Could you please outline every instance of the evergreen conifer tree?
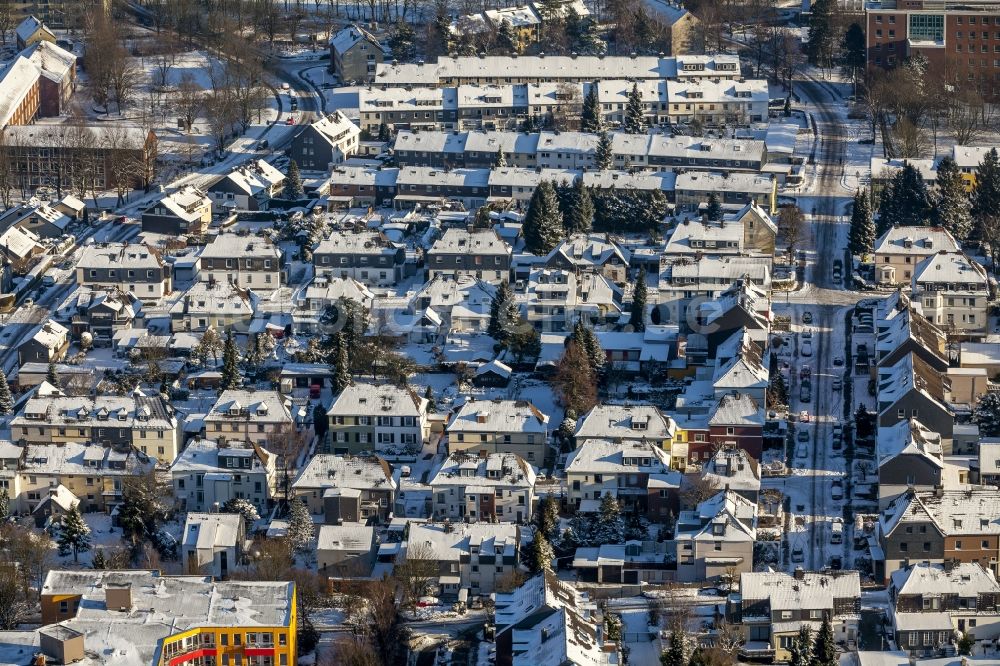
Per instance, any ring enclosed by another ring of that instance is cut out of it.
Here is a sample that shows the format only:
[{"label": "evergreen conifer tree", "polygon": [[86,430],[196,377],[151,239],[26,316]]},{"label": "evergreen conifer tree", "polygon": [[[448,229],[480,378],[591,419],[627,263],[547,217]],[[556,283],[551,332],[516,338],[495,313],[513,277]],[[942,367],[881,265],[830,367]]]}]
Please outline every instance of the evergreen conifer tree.
[{"label": "evergreen conifer tree", "polygon": [[828,66],[834,39],[832,20],[833,7],[832,0],[818,0],[811,5],[806,51],[810,63],[819,66]]},{"label": "evergreen conifer tree", "polygon": [[536,530],[534,534],[534,539],[532,546],[530,565],[532,573],[539,573],[543,571],[551,571],[555,553],[550,541],[542,531]]},{"label": "evergreen conifer tree", "polygon": [[634,331],[640,332],[645,331],[645,312],[647,300],[647,288],[644,268],[640,268],[638,277],[634,288],[631,308],[630,313],[630,323]]},{"label": "evergreen conifer tree", "polygon": [[863,188],[855,193],[849,236],[849,249],[852,255],[865,256],[873,253],[875,238],[875,227],[868,193]]},{"label": "evergreen conifer tree", "polygon": [[491,302],[490,315],[487,333],[501,344],[506,343],[513,333],[520,320],[520,311],[513,292],[505,279],[498,288]]},{"label": "evergreen conifer tree", "polygon": [[598,84],[596,81],[591,83],[583,102],[581,121],[581,130],[585,132],[598,133],[603,130],[603,125],[601,109],[598,97]]},{"label": "evergreen conifer tree", "polygon": [[306,504],[300,498],[289,499],[289,518],[287,532],[287,538],[294,552],[304,553],[310,551],[311,543],[315,533],[315,526]]},{"label": "evergreen conifer tree", "polygon": [[62,388],[61,381],[56,365],[54,361],[49,361],[46,377],[46,381],[53,386],[57,388]]},{"label": "evergreen conifer tree", "polygon": [[83,518],[77,505],[68,511],[62,518],[59,524],[57,542],[61,555],[73,554],[74,562],[78,562],[78,553],[88,551],[91,546],[91,530]]},{"label": "evergreen conifer tree", "polygon": [[970,212],[970,201],[965,189],[964,179],[960,168],[951,156],[945,156],[938,165],[936,183],[937,187],[934,199],[933,218],[934,224],[945,228],[959,241],[967,240],[972,231],[972,218]]},{"label": "evergreen conifer tree", "polygon": [[829,619],[825,617],[816,636],[810,661],[810,666],[837,666],[839,662],[832,629]]},{"label": "evergreen conifer tree", "polygon": [[607,131],[602,129],[600,133],[598,144],[595,151],[595,164],[599,170],[604,171],[610,170],[613,165],[613,152],[611,138]]},{"label": "evergreen conifer tree", "polygon": [[661,655],[661,666],[687,666],[684,651],[684,638],[680,631],[675,630],[670,633],[670,644],[666,652]]},{"label": "evergreen conifer tree", "polygon": [[722,210],[720,200],[718,196],[715,192],[711,192],[709,195],[706,211],[706,216],[709,221],[717,221],[722,219]]},{"label": "evergreen conifer tree", "polygon": [[584,186],[582,177],[578,177],[574,181],[569,193],[568,211],[564,218],[567,234],[589,233],[592,228],[595,209],[589,189]]},{"label": "evergreen conifer tree", "polygon": [[239,370],[239,352],[231,329],[228,329],[223,349],[223,362],[221,372],[221,380],[220,385],[223,390],[238,388],[241,383],[241,376]]},{"label": "evergreen conifer tree", "polygon": [[972,195],[972,217],[978,221],[988,217],[995,218],[1000,214],[1000,159],[996,148],[992,148],[985,155],[976,172],[976,182]]},{"label": "evergreen conifer tree", "polygon": [[5,521],[10,515],[10,497],[7,489],[5,488],[0,489],[0,521]]},{"label": "evergreen conifer tree", "polygon": [[812,655],[812,638],[811,631],[808,625],[804,624],[800,626],[798,634],[793,639],[790,648],[790,661],[789,666],[809,666]]},{"label": "evergreen conifer tree", "polygon": [[351,385],[352,381],[349,359],[348,346],[344,334],[339,331],[335,336],[335,364],[333,382],[333,390],[338,395]]},{"label": "evergreen conifer tree", "polygon": [[292,201],[300,199],[303,195],[303,189],[299,170],[296,160],[290,160],[283,190],[283,198]]},{"label": "evergreen conifer tree", "polygon": [[506,157],[501,146],[497,151],[493,161],[493,168],[498,169],[503,168],[507,166]]},{"label": "evergreen conifer tree", "polygon": [[623,124],[623,130],[628,133],[633,134],[642,134],[645,130],[645,119],[641,95],[637,83],[633,83],[633,86],[628,95]]},{"label": "evergreen conifer tree", "polygon": [[528,211],[523,224],[523,232],[528,250],[537,255],[545,255],[555,247],[563,237],[564,232],[562,215],[559,209],[558,201],[555,189],[550,181],[542,181],[536,188],[529,203]]},{"label": "evergreen conifer tree", "polygon": [[13,397],[5,374],[0,367],[0,415],[7,415],[12,413],[14,404]]},{"label": "evergreen conifer tree", "polygon": [[895,226],[919,226],[927,224],[931,211],[930,202],[927,188],[919,171],[910,162],[904,162],[903,167],[895,173],[881,193],[877,233],[880,237],[885,231]]}]

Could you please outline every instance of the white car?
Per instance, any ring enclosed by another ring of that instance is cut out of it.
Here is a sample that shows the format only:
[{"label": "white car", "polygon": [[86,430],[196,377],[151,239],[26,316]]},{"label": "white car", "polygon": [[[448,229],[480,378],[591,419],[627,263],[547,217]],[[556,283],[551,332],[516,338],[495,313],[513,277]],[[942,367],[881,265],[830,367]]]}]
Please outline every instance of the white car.
[{"label": "white car", "polygon": [[800,348],[800,355],[804,357],[811,357],[813,353],[811,341],[804,341]]},{"label": "white car", "polygon": [[808,458],[808,447],[804,444],[801,443],[796,446],[795,453],[796,458],[803,459]]}]

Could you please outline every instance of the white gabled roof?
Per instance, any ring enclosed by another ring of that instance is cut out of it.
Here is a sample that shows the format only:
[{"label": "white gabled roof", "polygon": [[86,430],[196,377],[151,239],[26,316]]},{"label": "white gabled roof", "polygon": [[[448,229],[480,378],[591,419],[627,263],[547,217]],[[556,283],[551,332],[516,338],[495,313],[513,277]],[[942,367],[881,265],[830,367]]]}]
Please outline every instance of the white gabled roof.
[{"label": "white gabled roof", "polygon": [[55,81],[60,81],[72,71],[76,64],[77,57],[72,53],[48,41],[40,41],[25,50],[23,54],[41,71],[42,75]]},{"label": "white gabled roof", "polygon": [[30,60],[22,55],[19,55],[5,67],[0,74],[0,128],[6,127],[11,121],[14,114],[35,85],[41,72],[37,66]]},{"label": "white gabled roof", "polygon": [[330,45],[339,53],[343,54],[360,42],[364,40],[375,46],[379,50],[383,49],[377,39],[373,34],[356,24],[352,24],[337,32],[330,40]]}]

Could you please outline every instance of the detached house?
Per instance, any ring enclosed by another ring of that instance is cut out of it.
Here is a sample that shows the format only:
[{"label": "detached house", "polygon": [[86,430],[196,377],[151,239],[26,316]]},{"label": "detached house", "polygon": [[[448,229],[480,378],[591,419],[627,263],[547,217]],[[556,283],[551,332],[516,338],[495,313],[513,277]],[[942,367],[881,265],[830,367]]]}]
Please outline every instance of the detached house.
[{"label": "detached house", "polygon": [[681,511],[678,516],[675,531],[677,578],[679,582],[715,580],[734,572],[736,576],[746,575],[753,569],[753,545],[756,540],[757,518],[757,505],[731,490],[725,490],[702,502],[693,510]]},{"label": "detached house", "polygon": [[185,523],[179,548],[181,552],[183,570],[190,575],[207,574],[219,580],[228,578],[231,571],[241,564],[246,539],[244,517],[237,513],[209,513],[187,512]]},{"label": "detached house", "polygon": [[447,450],[450,455],[460,452],[483,456],[500,453],[514,453],[532,465],[544,466],[547,455],[548,426],[549,418],[528,401],[495,399],[490,401],[471,399],[453,411],[446,428]]},{"label": "detached house", "polygon": [[141,217],[142,231],[164,234],[172,236],[189,235],[204,235],[212,219],[212,199],[200,189],[190,185],[185,185],[175,192],[166,195],[143,211]]},{"label": "detached house", "polygon": [[72,335],[78,339],[85,332],[91,335],[95,347],[111,346],[114,337],[118,332],[133,328],[137,319],[142,318],[142,303],[134,294],[115,288],[104,291],[96,291],[83,287],[77,290],[71,298],[70,313]]},{"label": "detached house", "polygon": [[879,283],[891,285],[907,285],[911,283],[917,265],[926,258],[941,251],[952,252],[960,252],[960,247],[952,234],[942,227],[907,227],[892,227],[874,242],[874,251],[876,278]]},{"label": "detached house", "polygon": [[393,242],[379,232],[362,232],[358,233],[334,232],[328,239],[320,242],[313,252],[313,262],[317,275],[325,275],[329,277],[352,278],[368,286],[393,286],[403,278],[403,269],[406,258],[404,246]]},{"label": "detached house", "polygon": [[333,166],[340,165],[358,152],[361,130],[338,110],[307,125],[294,137],[291,147],[291,156],[302,170],[328,172]]},{"label": "detached house", "polygon": [[462,229],[452,228],[446,230],[443,236],[434,243],[427,255],[427,278],[432,279],[438,275],[457,277],[465,275],[483,280],[492,284],[496,284],[509,279],[512,253],[510,248],[493,229],[470,231]]},{"label": "detached house", "polygon": [[974,563],[954,563],[949,561],[943,564],[918,563],[892,573],[889,589],[889,615],[896,645],[916,657],[933,657],[954,655],[957,650],[957,639],[961,636],[971,637],[978,644],[989,645],[1000,637],[1000,585],[992,571]]},{"label": "detached house", "polygon": [[16,46],[19,51],[41,42],[47,42],[53,44],[57,41],[55,34],[40,20],[33,15],[29,15],[19,23],[15,29]]},{"label": "detached house", "polygon": [[199,257],[200,267],[199,276],[201,280],[244,287],[260,292],[268,292],[279,288],[286,281],[282,251],[267,238],[224,233],[217,236],[203,249]]},{"label": "detached house", "polygon": [[399,387],[391,384],[375,384],[359,382],[347,387],[335,398],[327,412],[330,427],[322,449],[337,454],[355,454],[368,451],[374,451],[386,453],[400,451],[419,451],[430,434],[430,426],[427,413],[428,401],[417,395],[412,389]]},{"label": "detached house", "polygon": [[943,485],[945,466],[941,435],[928,429],[916,419],[907,419],[890,426],[879,428],[877,434],[879,507],[884,510],[894,500],[911,489],[919,491],[931,491]]},{"label": "detached house", "polygon": [[517,455],[510,453],[496,453],[481,457],[464,453],[457,453],[449,456],[430,481],[434,520],[446,519],[462,522],[493,521],[522,523],[531,522],[536,474],[534,468]]},{"label": "detached house", "polygon": [[245,442],[266,446],[272,438],[288,435],[293,427],[293,422],[286,398],[276,391],[262,391],[230,389],[223,391],[204,419],[206,438],[217,440],[220,445],[225,445],[228,441]]},{"label": "detached house", "polygon": [[271,199],[280,193],[286,176],[279,170],[263,159],[258,159],[237,167],[227,174],[218,178],[207,188],[206,192],[213,202],[213,212],[218,213],[230,212],[235,210],[252,211],[267,210]]},{"label": "detached house", "polygon": [[18,346],[18,360],[20,365],[30,362],[50,363],[62,360],[65,356],[69,346],[68,329],[54,321],[48,320],[38,326],[31,336]]},{"label": "detached house", "polygon": [[984,336],[988,331],[988,303],[990,296],[989,281],[985,271],[977,262],[961,252],[947,252],[943,250],[922,260],[915,268],[912,280],[912,299],[919,303],[925,317],[943,330],[958,335],[974,337]]},{"label": "detached house", "polygon": [[365,458],[324,454],[317,454],[312,457],[292,484],[293,496],[307,505],[312,516],[322,516],[326,524],[334,525],[344,523],[366,522],[372,520],[386,522],[393,509],[397,487],[393,477],[391,466],[383,459],[376,457]]},{"label": "detached house", "polygon": [[221,331],[235,326],[240,330],[249,330],[257,309],[259,299],[255,292],[228,282],[212,282],[207,281],[196,283],[175,302],[170,307],[169,312],[173,332],[203,332],[211,327]]},{"label": "detached house", "polygon": [[375,36],[354,23],[337,32],[330,40],[330,59],[333,71],[340,79],[343,84],[353,81],[362,82],[369,82],[374,79],[377,66],[385,60],[385,51]]},{"label": "detached house", "polygon": [[775,571],[745,572],[739,577],[739,593],[730,596],[726,605],[726,620],[741,627],[745,641],[739,652],[741,659],[785,662],[790,659],[790,649],[802,626],[808,626],[816,636],[823,620],[829,621],[833,630],[834,641],[843,645],[858,641],[861,605],[860,577],[857,571],[808,572],[798,568],[793,574]]},{"label": "detached house", "polygon": [[439,598],[458,601],[460,591],[466,591],[470,598],[490,595],[496,590],[498,582],[520,569],[521,527],[511,523],[493,523],[454,524],[410,522],[403,560],[413,557],[432,561],[437,567],[436,581]]},{"label": "detached house", "polygon": [[117,288],[123,291],[130,292],[147,302],[161,299],[172,291],[172,270],[157,251],[146,245],[140,244],[115,244],[103,246],[93,245],[85,246],[76,265],[76,276],[78,284],[101,289]]},{"label": "detached house", "polygon": [[683,468],[686,458],[686,450],[682,451],[677,437],[678,431],[676,422],[654,405],[620,405],[602,404],[594,407],[579,419],[574,437],[578,446],[590,439],[600,439],[633,443],[648,442],[655,444],[667,452],[671,468]]},{"label": "detached house", "polygon": [[631,253],[605,235],[592,233],[590,234],[575,234],[560,242],[545,258],[545,267],[552,269],[560,269],[579,273],[591,272],[599,274],[619,284],[626,283]]},{"label": "detached house", "polygon": [[254,505],[262,517],[271,510],[271,502],[276,490],[276,456],[259,445],[232,440],[220,445],[214,441],[197,438],[187,445],[170,467],[169,473],[179,511],[210,511],[233,499],[246,499]]},{"label": "detached house", "polygon": [[652,521],[664,522],[678,511],[678,489],[681,483],[681,473],[671,470],[669,454],[654,443],[645,441],[631,441],[588,439],[569,455],[566,462],[567,501],[581,511],[591,513],[598,511],[602,497],[607,494],[617,498],[624,512],[646,516]]}]

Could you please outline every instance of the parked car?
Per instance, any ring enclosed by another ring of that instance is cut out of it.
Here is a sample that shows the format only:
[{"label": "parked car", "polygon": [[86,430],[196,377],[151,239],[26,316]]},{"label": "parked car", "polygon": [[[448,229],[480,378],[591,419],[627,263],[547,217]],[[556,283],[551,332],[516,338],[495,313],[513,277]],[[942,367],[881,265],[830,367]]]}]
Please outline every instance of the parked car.
[{"label": "parked car", "polygon": [[839,378],[835,378],[832,383],[832,390],[837,391],[841,391],[843,386],[843,381]]},{"label": "parked car", "polygon": [[807,340],[803,342],[800,348],[800,355],[806,357],[811,357],[813,352],[812,347],[811,341]]},{"label": "parked car", "polygon": [[800,390],[800,402],[805,402],[803,403],[811,402],[811,390],[808,384],[803,384]]},{"label": "parked car", "polygon": [[795,457],[799,459],[804,459],[808,458],[808,447],[804,444],[799,443],[796,447],[795,452]]},{"label": "parked car", "polygon": [[798,562],[796,563],[804,562],[804,552],[802,546],[797,546],[792,549],[791,557],[793,562]]},{"label": "parked car", "polygon": [[833,365],[836,367],[841,367],[844,365],[844,361],[843,357],[839,356],[835,356],[833,360]]},{"label": "parked car", "polygon": [[810,420],[810,416],[807,410],[801,410],[799,414],[799,419],[803,422],[809,422]]},{"label": "parked car", "polygon": [[807,311],[803,312],[802,317],[802,322],[805,324],[811,324],[813,321],[813,316],[811,311]]},{"label": "parked car", "polygon": [[288,125],[294,125],[296,121],[295,117],[293,116],[289,116],[286,120],[285,124]]},{"label": "parked car", "polygon": [[803,379],[809,378],[811,375],[811,365],[806,364],[801,367],[800,374],[800,378]]},{"label": "parked car", "polygon": [[809,432],[805,429],[799,429],[796,435],[796,440],[799,442],[803,442],[808,443],[809,439]]}]

